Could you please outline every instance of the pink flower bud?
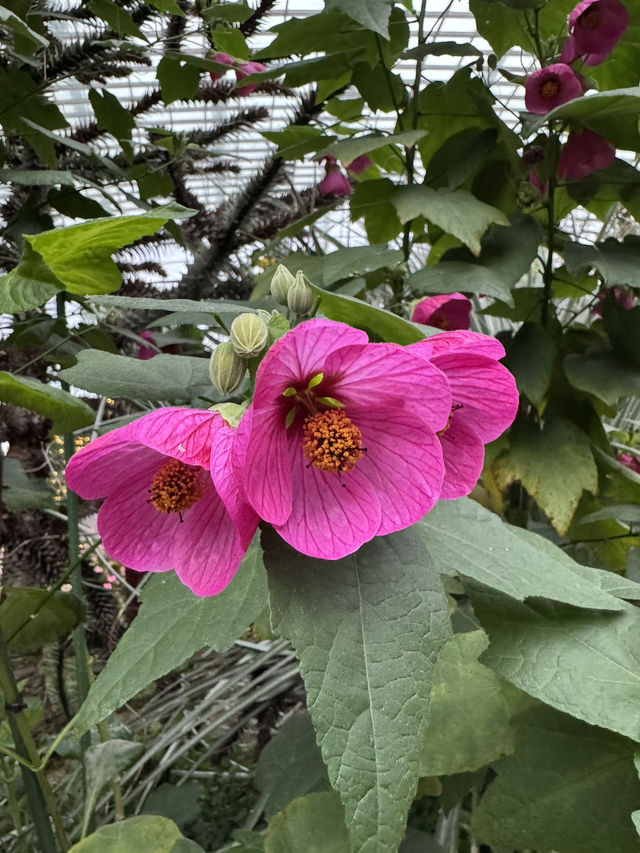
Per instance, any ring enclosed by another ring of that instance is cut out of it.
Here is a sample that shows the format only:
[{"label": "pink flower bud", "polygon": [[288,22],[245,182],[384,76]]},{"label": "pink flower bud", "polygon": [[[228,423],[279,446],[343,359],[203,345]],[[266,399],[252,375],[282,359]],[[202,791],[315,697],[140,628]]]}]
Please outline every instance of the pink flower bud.
[{"label": "pink flower bud", "polygon": [[544,115],[559,106],[580,96],[583,92],[583,87],[579,78],[569,66],[563,63],[556,63],[531,74],[527,79],[525,85],[525,104],[528,111],[535,114]]},{"label": "pink flower bud", "polygon": [[591,174],[594,170],[607,168],[614,161],[616,148],[600,135],[584,127],[583,132],[571,131],[567,141],[561,152],[558,164],[558,175],[562,178],[567,178],[571,180],[579,180]]},{"label": "pink flower bud", "polygon": [[[222,52],[218,52],[209,58],[215,62],[229,67],[233,67],[236,61],[231,55]],[[210,71],[210,77],[214,82],[222,77],[224,73],[219,73],[214,71]]]},{"label": "pink flower bud", "polygon": [[[236,73],[238,81],[252,74],[261,72],[267,70],[265,65],[259,62],[254,61],[250,61],[236,67]],[[251,94],[256,88],[258,84],[251,84],[249,85],[237,88],[237,93],[247,95]]]}]

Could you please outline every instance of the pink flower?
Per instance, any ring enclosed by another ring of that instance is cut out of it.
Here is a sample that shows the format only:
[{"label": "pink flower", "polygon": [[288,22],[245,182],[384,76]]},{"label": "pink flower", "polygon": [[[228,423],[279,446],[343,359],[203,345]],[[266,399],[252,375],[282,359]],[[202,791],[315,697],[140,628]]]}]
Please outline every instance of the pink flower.
[{"label": "pink flower", "polygon": [[640,475],[640,458],[627,452],[618,455],[618,461],[623,464],[631,470]]},{"label": "pink flower", "polygon": [[411,318],[413,322],[429,325],[445,330],[468,329],[470,324],[471,301],[465,296],[458,292],[450,294],[444,294],[426,298],[417,303],[413,310]]},{"label": "pink flower", "polygon": [[105,549],[112,558],[137,571],[164,571],[175,569],[182,582],[198,595],[216,595],[230,582],[257,527],[257,517],[241,498],[230,474],[230,451],[235,433],[217,413],[179,408],[165,408],[154,411],[131,423],[97,438],[73,456],[66,469],[67,485],[87,500],[106,498],[98,513],[98,528]]},{"label": "pink flower", "polygon": [[452,408],[447,425],[438,432],[442,447],[445,471],[441,494],[442,499],[454,499],[470,493],[481,474],[484,460],[484,445],[500,436],[512,423],[517,412],[518,394],[514,378],[506,368],[497,362],[506,354],[502,344],[494,338],[470,331],[453,331],[435,335],[406,348],[426,358],[445,375],[451,388]]},{"label": "pink flower", "polygon": [[178,348],[175,344],[159,347],[153,334],[151,331],[145,330],[139,334],[139,337],[153,345],[148,347],[143,345],[138,345],[138,350],[137,357],[142,360],[147,360],[152,358],[159,354],[157,349],[160,349],[162,353],[173,354],[178,354]]},{"label": "pink flower", "polygon": [[[229,67],[229,68],[234,67],[236,61],[234,57],[226,53],[218,52],[210,57],[213,61]],[[218,73],[220,72],[210,71],[210,77],[214,82],[222,77],[226,72]]]},{"label": "pink flower", "polygon": [[[261,72],[267,70],[265,65],[256,61],[249,61],[237,66],[236,71],[237,80],[239,81],[244,78],[252,74]],[[249,95],[257,88],[257,84],[253,83],[246,86],[238,87],[236,91],[239,94]]]},{"label": "pink flower", "polygon": [[612,297],[619,306],[626,310],[630,310],[634,307],[635,301],[635,292],[630,288],[622,286],[613,286],[611,287],[601,286],[597,294],[598,303],[591,309],[592,313],[601,317],[603,312],[603,303],[607,298]]},{"label": "pink flower", "polygon": [[368,168],[373,165],[373,161],[366,155],[361,155],[352,161],[346,166],[347,171],[353,174],[358,175],[364,172]]},{"label": "pink flower", "polygon": [[600,135],[591,130],[584,128],[581,132],[571,131],[567,141],[563,147],[558,162],[558,175],[562,178],[567,178],[571,180],[579,180],[591,174],[594,170],[607,168],[614,161],[616,151],[615,147]]},{"label": "pink flower", "polygon": [[544,196],[548,194],[549,187],[548,183],[543,183],[537,172],[531,171],[528,175],[528,179],[529,183],[533,186],[539,191],[540,195]]},{"label": "pink flower", "polygon": [[535,114],[545,114],[560,105],[580,96],[583,92],[583,87],[581,81],[569,66],[563,63],[555,63],[530,75],[525,82],[525,104],[528,111]]},{"label": "pink flower", "polygon": [[325,177],[318,185],[318,190],[321,195],[333,195],[337,197],[342,197],[347,196],[353,193],[353,189],[347,177],[341,171],[337,163],[336,158],[332,155],[328,155],[324,158],[325,162]]},{"label": "pink flower", "polygon": [[625,6],[618,0],[582,0],[572,11],[569,16],[568,25],[570,34],[563,50],[561,58],[563,62],[571,62],[579,56],[583,56],[585,64],[589,66],[597,65],[609,56],[629,25],[630,16]]},{"label": "pink flower", "polygon": [[451,395],[445,378],[434,366],[407,348],[385,343],[369,343],[366,333],[344,324],[322,319],[312,319],[294,328],[272,346],[258,368],[254,400],[239,425],[234,450],[234,468],[249,503],[261,517],[272,524],[282,537],[300,552],[324,559],[340,559],[374,537],[406,528],[425,515],[438,499],[443,475],[442,454],[436,432],[445,428],[451,409]]}]

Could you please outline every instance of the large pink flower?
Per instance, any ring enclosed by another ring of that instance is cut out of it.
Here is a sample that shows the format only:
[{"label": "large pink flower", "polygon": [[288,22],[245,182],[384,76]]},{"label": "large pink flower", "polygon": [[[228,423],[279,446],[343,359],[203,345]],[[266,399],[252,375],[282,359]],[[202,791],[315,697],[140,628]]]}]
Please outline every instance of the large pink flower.
[{"label": "large pink flower", "polygon": [[461,293],[443,294],[423,299],[416,304],[413,310],[411,318],[414,322],[428,325],[445,330],[468,329],[470,324],[471,301]]},{"label": "large pink flower", "polygon": [[586,65],[591,66],[597,65],[609,56],[629,25],[630,16],[625,6],[618,0],[582,0],[570,13],[568,23],[570,35],[563,49],[561,58],[563,62],[571,62],[581,55]]},{"label": "large pink flower", "polygon": [[441,497],[445,499],[454,499],[470,493],[481,474],[484,458],[484,445],[500,436],[512,423],[518,408],[518,394],[514,378],[508,370],[497,361],[506,355],[502,344],[494,338],[470,331],[451,331],[433,336],[406,348],[426,358],[445,375],[451,388],[452,408],[447,426],[438,433],[441,442],[445,468]]},{"label": "large pink flower", "polygon": [[571,68],[566,63],[556,63],[530,74],[525,83],[525,105],[528,111],[535,114],[544,114],[561,105],[580,96],[583,92],[583,86],[580,80]]},{"label": "large pink flower", "polygon": [[230,472],[230,452],[235,431],[229,427],[219,414],[208,411],[165,407],[97,438],[73,456],[66,469],[67,485],[87,500],[106,498],[98,513],[98,528],[105,549],[112,558],[137,571],[163,571],[175,569],[182,582],[198,595],[216,595],[230,582],[257,527],[257,517],[241,497]]},{"label": "large pink flower", "polygon": [[325,162],[325,176],[318,186],[319,193],[323,195],[333,195],[337,197],[342,197],[347,196],[353,193],[353,189],[348,179],[341,171],[336,159],[333,155],[329,155],[324,158]]},{"label": "large pink flower", "polygon": [[407,527],[425,515],[438,499],[444,470],[437,431],[445,428],[452,407],[448,383],[437,368],[407,348],[385,343],[368,343],[367,334],[344,324],[316,318],[303,323],[278,340],[263,359],[257,374],[254,401],[239,424],[235,446],[235,469],[249,503],[262,518],[271,523],[285,540],[302,553],[325,559],[337,559],[353,552],[371,538]]},{"label": "large pink flower", "polygon": [[591,174],[594,170],[606,168],[614,162],[616,150],[614,146],[601,136],[590,129],[584,128],[581,132],[571,131],[567,141],[563,147],[558,162],[558,176],[574,180],[579,180]]}]

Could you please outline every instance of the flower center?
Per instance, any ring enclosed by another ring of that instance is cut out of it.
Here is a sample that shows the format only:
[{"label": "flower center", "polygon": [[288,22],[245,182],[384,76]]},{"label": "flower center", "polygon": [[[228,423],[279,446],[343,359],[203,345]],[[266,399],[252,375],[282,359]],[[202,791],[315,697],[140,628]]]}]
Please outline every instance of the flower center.
[{"label": "flower center", "polygon": [[550,99],[556,96],[560,88],[558,82],[554,80],[548,79],[542,86],[540,91],[543,98]]},{"label": "flower center", "polygon": [[204,491],[199,479],[200,468],[187,465],[179,460],[171,459],[156,472],[149,490],[150,501],[157,511],[164,513],[182,513],[195,504],[202,496]]},{"label": "flower center", "polygon": [[582,29],[590,30],[594,30],[599,28],[601,24],[601,14],[598,4],[594,4],[580,16],[578,22]]},{"label": "flower center", "polygon": [[339,473],[351,471],[363,454],[362,437],[360,430],[341,409],[329,409],[307,417],[303,427],[303,449],[308,460],[320,470]]},{"label": "flower center", "polygon": [[447,318],[438,312],[435,312],[432,316],[429,321],[429,325],[440,329],[444,331],[450,331],[451,329]]}]

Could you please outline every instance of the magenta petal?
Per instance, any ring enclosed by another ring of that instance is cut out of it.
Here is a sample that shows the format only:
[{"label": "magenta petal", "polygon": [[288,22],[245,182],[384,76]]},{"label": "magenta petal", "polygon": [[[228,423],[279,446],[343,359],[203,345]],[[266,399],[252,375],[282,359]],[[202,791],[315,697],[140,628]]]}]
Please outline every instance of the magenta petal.
[{"label": "magenta petal", "polygon": [[463,415],[455,411],[452,415],[450,426],[440,437],[445,469],[445,473],[441,491],[441,498],[449,500],[469,494],[474,487],[482,471],[484,456],[484,445],[482,441],[464,419]]},{"label": "magenta petal", "polygon": [[251,406],[242,418],[234,444],[234,463],[236,470],[236,477],[248,502],[261,518],[273,524],[283,524],[290,515],[292,506],[292,479],[289,440],[282,415],[278,410],[268,410],[258,411]]},{"label": "magenta petal", "polygon": [[233,577],[249,543],[244,544],[236,531],[235,525],[220,497],[212,487],[201,500],[184,515],[184,523],[174,541],[173,554],[173,567],[181,580],[187,586],[197,595],[203,596],[216,594],[226,587]]},{"label": "magenta petal", "polygon": [[68,487],[86,500],[95,500],[103,497],[138,475],[154,471],[162,465],[163,461],[161,456],[155,452],[140,445],[132,440],[128,425],[100,436],[74,454],[66,468],[65,476]]},{"label": "magenta petal", "polygon": [[282,392],[293,383],[306,383],[311,377],[324,370],[324,361],[330,352],[345,345],[367,343],[368,339],[366,333],[342,323],[320,319],[312,319],[298,326],[281,338],[271,347],[262,361],[257,373],[254,405],[256,409],[266,405],[280,404],[282,397]]},{"label": "magenta petal", "polygon": [[313,465],[309,467],[301,445],[295,445],[292,452],[293,506],[291,514],[285,524],[276,527],[279,534],[297,550],[310,556],[325,559],[338,559],[357,550],[361,545],[375,536],[380,527],[381,513],[378,490],[358,468],[357,464],[353,471],[340,475],[321,471]]},{"label": "magenta petal", "polygon": [[410,347],[401,347],[394,344],[377,343],[345,347],[328,356],[325,366],[325,377],[331,382],[330,393],[346,406],[347,414],[356,416],[360,411],[367,412],[382,406],[388,407],[394,403],[401,407],[409,404],[417,417],[426,421],[435,432],[446,425],[451,407],[451,397],[447,381],[433,365],[411,351]]},{"label": "magenta petal", "polygon": [[468,330],[457,330],[437,334],[415,344],[410,345],[408,349],[413,350],[428,358],[441,353],[455,351],[471,351],[497,360],[505,357],[505,351],[503,346],[497,339],[490,336]]},{"label": "magenta petal", "polygon": [[422,518],[437,502],[440,492],[444,471],[440,442],[425,422],[418,418],[412,410],[384,409],[373,409],[360,415],[357,424],[361,431],[367,452],[356,464],[356,468],[366,474],[372,483],[379,481],[377,490],[381,508],[381,523],[377,535],[384,535],[407,527]]},{"label": "magenta petal", "polygon": [[[437,356],[433,361],[446,376],[451,388],[454,410],[459,416],[485,443],[498,437],[513,421],[517,412],[519,398],[514,378],[506,368],[492,359],[473,353],[456,352]],[[459,410],[454,408],[461,405]]]},{"label": "magenta petal", "polygon": [[215,488],[234,522],[241,542],[247,547],[253,536],[257,527],[258,518],[255,512],[246,501],[238,486],[234,473],[232,462],[232,450],[236,435],[236,430],[228,427],[219,430],[214,438],[211,449],[210,471]]},{"label": "magenta petal", "polygon": [[129,425],[129,437],[134,440],[161,453],[181,461],[189,465],[194,465],[208,469],[210,461],[210,445],[218,429],[223,428],[224,423],[220,415],[211,411],[173,407],[168,407],[153,411]]},{"label": "magenta petal", "polygon": [[[98,513],[98,528],[105,550],[110,557],[133,569],[140,571],[165,571],[173,568],[172,550],[175,537],[180,534],[181,523],[177,514],[167,514],[159,512],[148,501],[148,491],[155,473],[164,463],[163,457],[158,457],[158,465],[146,476],[138,476],[114,490],[107,498]],[[194,506],[185,515],[194,511]]]},{"label": "magenta petal", "polygon": [[465,296],[458,292],[449,294],[442,294],[423,299],[416,304],[413,310],[411,318],[413,322],[430,325],[449,330],[462,329],[468,329],[470,323],[471,301]]}]

